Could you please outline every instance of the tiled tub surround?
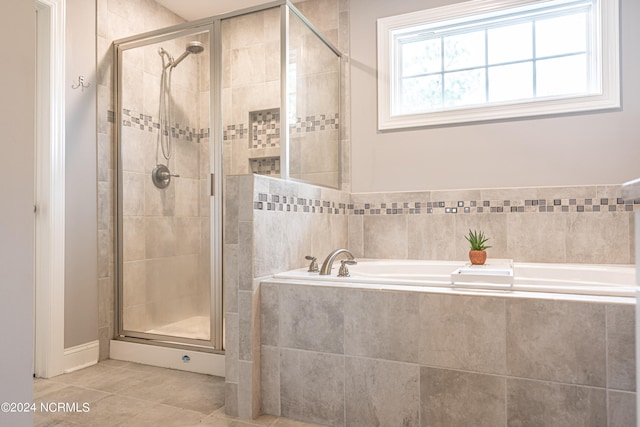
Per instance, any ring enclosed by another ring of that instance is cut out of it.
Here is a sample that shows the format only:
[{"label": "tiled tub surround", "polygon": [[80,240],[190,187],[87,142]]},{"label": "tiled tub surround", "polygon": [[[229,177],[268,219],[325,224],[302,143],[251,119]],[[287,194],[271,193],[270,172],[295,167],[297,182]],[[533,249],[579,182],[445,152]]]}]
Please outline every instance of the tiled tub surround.
[{"label": "tiled tub surround", "polygon": [[449,295],[425,292],[373,290],[282,282],[272,279],[262,283],[260,290],[262,412],[334,426],[499,426],[635,426],[635,396],[634,305],[608,303],[603,300],[581,301],[558,298],[529,298],[457,294]]},{"label": "tiled tub surround", "polygon": [[[456,418],[456,413],[468,413],[492,426],[494,417],[510,415],[511,425],[530,425],[521,420],[536,420],[535,404],[522,403],[530,398],[547,405],[544,411],[549,417],[536,425],[551,425],[566,418],[568,426],[592,409],[596,426],[608,416],[612,425],[628,425],[635,396],[632,306],[621,304],[537,299],[525,300],[536,308],[528,311],[517,299],[473,296],[382,292],[393,300],[381,302],[372,291],[286,285],[291,294],[272,283],[260,287],[260,279],[281,271],[306,266],[305,255],[315,255],[320,260],[337,247],[349,247],[361,258],[365,249],[385,244],[395,250],[412,241],[412,258],[461,260],[467,257],[467,242],[462,238],[469,228],[489,229],[495,246],[504,254],[507,243],[507,220],[520,218],[528,228],[508,228],[514,237],[518,231],[530,245],[513,256],[516,261],[549,261],[546,251],[563,254],[555,262],[566,262],[565,251],[556,251],[557,240],[569,243],[575,252],[621,252],[620,263],[629,263],[631,225],[628,204],[618,204],[618,186],[479,190],[445,192],[354,194],[258,176],[228,176],[226,184],[225,225],[225,303],[227,334],[227,413],[251,418],[262,412],[336,425],[374,425],[369,417],[382,416],[380,425],[397,425],[399,410],[375,410],[395,401],[419,403],[406,417],[408,425],[467,425],[469,418]],[[369,406],[348,400],[367,393],[341,392],[342,387],[373,391],[373,382],[406,391],[407,395],[379,397],[372,391]],[[562,206],[564,201],[576,211],[491,211],[500,204],[526,207],[540,205]],[[352,297],[371,311],[347,325],[346,320],[355,312],[343,305]],[[461,200],[469,207],[489,201],[488,211],[446,213],[446,207],[456,207]],[[411,231],[383,221],[408,221],[424,219],[426,231]],[[513,320],[519,312],[531,315],[519,323],[524,328],[542,322],[544,329],[517,332]],[[599,206],[615,206],[617,211],[577,209],[596,199]],[[374,331],[357,339],[354,331],[372,323]],[[451,393],[469,395],[452,407]],[[417,212],[415,202],[437,208]],[[391,211],[377,214],[369,209],[381,209],[384,202]],[[429,348],[429,334],[442,343]],[[377,229],[364,224],[368,219],[378,220]],[[621,243],[600,239],[612,233]],[[283,318],[296,310],[300,310],[298,319]],[[346,377],[348,366],[360,376]],[[514,356],[519,349],[527,353],[523,359]],[[340,417],[340,408],[355,419]],[[436,221],[443,221],[450,226],[442,230]],[[492,394],[480,393],[488,387],[497,390]],[[462,242],[447,243],[453,234]],[[481,313],[496,311],[484,321]],[[477,405],[464,404],[477,396]],[[439,257],[431,255],[445,246]],[[457,224],[463,235],[453,233]],[[557,403],[544,402],[554,396]],[[404,203],[414,203],[406,211]]]},{"label": "tiled tub surround", "polygon": [[[300,183],[290,182],[258,175],[226,176],[224,215],[225,220],[223,258],[224,276],[224,300],[226,335],[225,367],[226,371],[226,413],[252,419],[260,414],[260,351],[259,284],[262,279],[280,271],[303,267],[307,262],[304,256],[315,255],[319,260],[335,248],[347,246],[348,219],[344,208],[338,213],[333,208],[324,207],[320,201],[336,207],[346,207],[349,202],[349,193]],[[305,206],[297,205],[286,211],[284,200],[305,201]],[[270,201],[260,201],[268,196]],[[262,202],[264,209],[258,208]]]}]

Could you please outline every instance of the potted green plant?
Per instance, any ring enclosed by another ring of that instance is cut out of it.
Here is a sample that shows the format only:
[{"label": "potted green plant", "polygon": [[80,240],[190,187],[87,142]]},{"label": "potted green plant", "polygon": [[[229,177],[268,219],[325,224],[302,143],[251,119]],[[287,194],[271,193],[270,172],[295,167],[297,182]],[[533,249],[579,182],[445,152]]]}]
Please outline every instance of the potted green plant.
[{"label": "potted green plant", "polygon": [[485,244],[489,239],[486,237],[482,231],[475,231],[469,230],[469,235],[464,237],[469,243],[471,248],[469,254],[469,259],[473,265],[483,265],[486,261],[487,256],[486,249],[492,247]]}]

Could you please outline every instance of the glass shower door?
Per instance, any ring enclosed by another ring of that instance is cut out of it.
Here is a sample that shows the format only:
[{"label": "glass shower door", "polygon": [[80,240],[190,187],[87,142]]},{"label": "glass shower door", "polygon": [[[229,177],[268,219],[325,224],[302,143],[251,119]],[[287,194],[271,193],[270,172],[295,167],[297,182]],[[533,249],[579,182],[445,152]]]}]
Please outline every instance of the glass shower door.
[{"label": "glass shower door", "polygon": [[212,173],[215,168],[210,142],[210,65],[211,27],[206,27],[146,38],[117,45],[118,93],[116,112],[118,120],[118,247],[119,293],[118,298],[119,336],[221,350],[221,316],[213,308],[218,306],[221,296],[216,283],[220,275],[214,255],[217,236],[214,218],[217,207],[211,191]]}]

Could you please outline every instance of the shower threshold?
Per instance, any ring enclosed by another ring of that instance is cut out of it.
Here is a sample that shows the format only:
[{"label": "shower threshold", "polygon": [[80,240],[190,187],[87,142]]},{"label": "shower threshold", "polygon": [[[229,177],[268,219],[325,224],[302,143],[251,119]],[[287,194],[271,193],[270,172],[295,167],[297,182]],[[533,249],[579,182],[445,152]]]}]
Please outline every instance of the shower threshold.
[{"label": "shower threshold", "polygon": [[150,345],[147,343],[134,342],[122,339],[115,339],[110,341],[109,358],[113,359],[138,363],[155,366],[224,377],[225,375],[225,357],[223,353],[210,353],[189,349],[168,347],[157,345]]},{"label": "shower threshold", "polygon": [[210,340],[210,319],[205,316],[194,316],[189,318],[167,324],[146,331],[144,332],[162,335],[180,337],[193,339],[206,340]]}]

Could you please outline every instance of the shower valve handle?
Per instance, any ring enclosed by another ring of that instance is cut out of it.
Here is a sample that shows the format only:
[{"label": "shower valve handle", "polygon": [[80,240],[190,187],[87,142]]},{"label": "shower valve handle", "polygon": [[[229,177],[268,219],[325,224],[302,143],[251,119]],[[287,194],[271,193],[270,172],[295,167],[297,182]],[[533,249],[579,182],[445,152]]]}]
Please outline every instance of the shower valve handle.
[{"label": "shower valve handle", "polygon": [[181,175],[175,174],[171,174],[171,173],[166,165],[158,164],[152,171],[151,175],[153,183],[157,187],[161,189],[168,187],[170,183],[172,177],[178,177]]},{"label": "shower valve handle", "polygon": [[180,175],[178,174],[171,174],[170,172],[160,171],[159,173],[158,171],[158,176],[162,179],[166,179],[169,177],[180,177]]}]

